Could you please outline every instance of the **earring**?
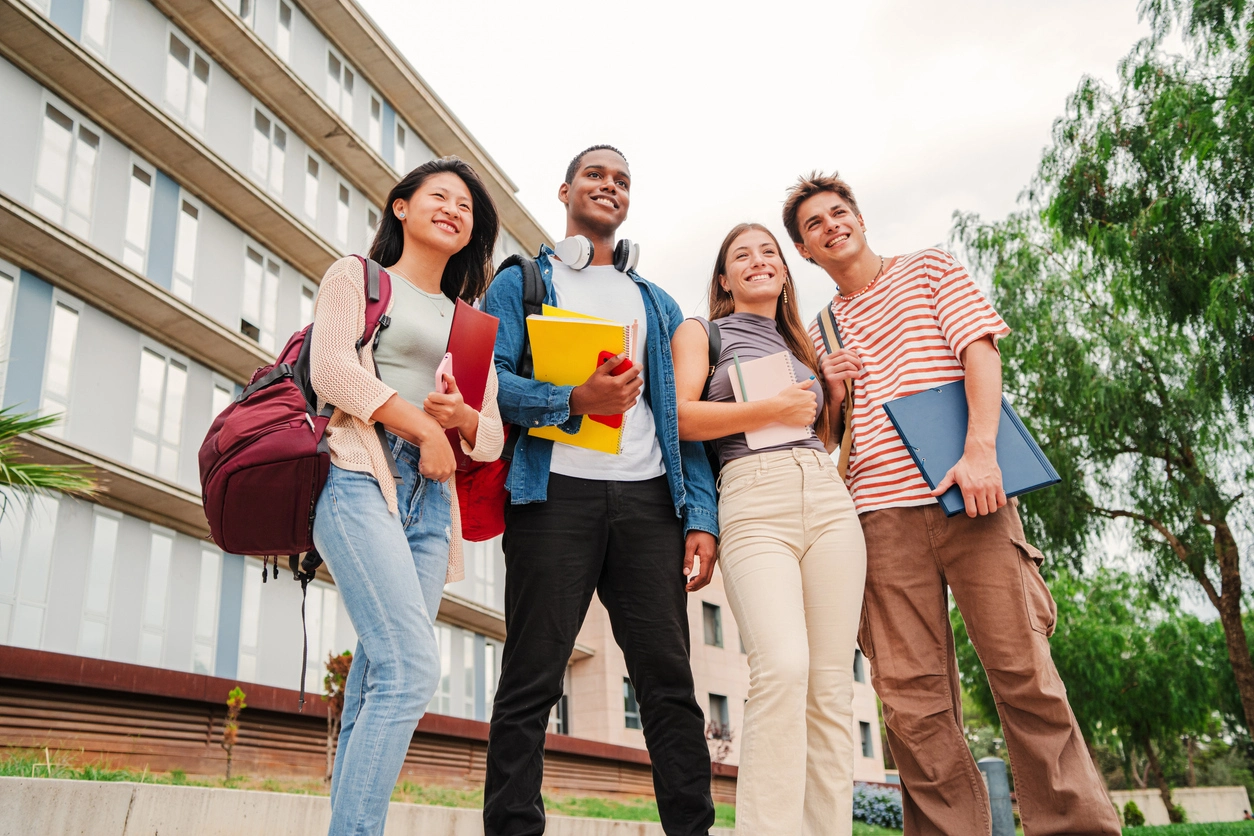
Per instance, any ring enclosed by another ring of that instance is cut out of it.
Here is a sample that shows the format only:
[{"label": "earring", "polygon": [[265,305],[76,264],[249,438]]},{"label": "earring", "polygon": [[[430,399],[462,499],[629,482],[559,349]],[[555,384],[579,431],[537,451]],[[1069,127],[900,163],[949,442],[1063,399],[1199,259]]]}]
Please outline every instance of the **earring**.
[{"label": "earring", "polygon": [[787,288],[786,283],[783,287],[782,297],[783,295],[783,303],[788,305],[788,299]]},{"label": "earring", "polygon": [[403,212],[402,212],[398,214],[398,218],[403,220],[406,216],[407,215]]}]

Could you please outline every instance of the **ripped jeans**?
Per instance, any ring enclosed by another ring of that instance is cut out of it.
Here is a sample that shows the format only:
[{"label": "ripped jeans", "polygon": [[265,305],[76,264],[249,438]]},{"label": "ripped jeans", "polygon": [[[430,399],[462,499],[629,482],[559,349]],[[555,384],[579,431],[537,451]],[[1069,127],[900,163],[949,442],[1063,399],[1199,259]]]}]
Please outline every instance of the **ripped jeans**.
[{"label": "ripped jeans", "polygon": [[345,689],[345,701],[332,780],[330,836],[382,836],[389,803],[415,728],[437,688],[441,671],[440,652],[433,625],[440,602],[446,576],[452,520],[450,485],[426,479],[418,471],[419,448],[388,434],[403,481],[397,485],[399,516],[390,512],[373,475],[332,466],[317,507],[313,540],[333,575],[358,639]]}]

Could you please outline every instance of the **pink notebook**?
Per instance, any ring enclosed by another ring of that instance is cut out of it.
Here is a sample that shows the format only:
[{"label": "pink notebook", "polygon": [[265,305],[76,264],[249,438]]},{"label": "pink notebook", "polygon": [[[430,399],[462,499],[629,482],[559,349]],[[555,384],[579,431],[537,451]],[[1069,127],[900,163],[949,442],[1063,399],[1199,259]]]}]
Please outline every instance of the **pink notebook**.
[{"label": "pink notebook", "polygon": [[[739,362],[739,372],[734,362],[727,370],[737,402],[758,401],[772,397],[788,386],[797,382],[791,356],[785,351],[757,359]],[[758,450],[808,439],[811,434],[810,428],[790,426],[782,423],[772,423],[757,430],[746,433],[746,444],[751,449]],[[741,391],[739,376],[743,376],[745,392]]]}]

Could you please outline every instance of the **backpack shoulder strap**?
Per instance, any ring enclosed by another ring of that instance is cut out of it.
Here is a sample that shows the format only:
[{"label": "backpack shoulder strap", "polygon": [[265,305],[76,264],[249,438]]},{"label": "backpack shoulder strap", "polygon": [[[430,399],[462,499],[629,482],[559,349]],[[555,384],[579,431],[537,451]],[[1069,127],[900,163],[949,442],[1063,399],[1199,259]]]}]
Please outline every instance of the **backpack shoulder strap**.
[{"label": "backpack shoulder strap", "polygon": [[[524,317],[542,314],[546,290],[540,269],[535,258],[515,254],[509,256],[501,263],[496,272],[498,276],[504,271],[517,265],[522,271],[523,285],[522,304]],[[531,378],[533,369],[528,333],[524,327],[524,341],[523,352],[517,367],[518,377]]]},{"label": "backpack shoulder strap", "polygon": [[708,367],[707,376],[702,391],[701,400],[708,400],[710,386],[716,369],[720,360],[722,347],[721,332],[718,325],[713,321],[703,320],[707,326],[708,348]]},{"label": "backpack shoulder strap", "polygon": [[357,257],[363,264],[365,275],[365,293],[366,299],[365,324],[362,335],[357,342],[358,351],[368,341],[372,341],[372,348],[377,348],[382,331],[390,325],[390,318],[386,313],[391,300],[392,288],[390,276],[378,263],[371,259],[359,255]]},{"label": "backpack shoulder strap", "polygon": [[[854,406],[853,385],[847,385],[843,408],[843,425],[837,459],[837,471],[842,480],[846,479],[853,443],[852,419]],[[838,325],[835,320],[830,302],[821,308],[816,318],[826,353],[832,353],[834,348],[844,348]]]}]

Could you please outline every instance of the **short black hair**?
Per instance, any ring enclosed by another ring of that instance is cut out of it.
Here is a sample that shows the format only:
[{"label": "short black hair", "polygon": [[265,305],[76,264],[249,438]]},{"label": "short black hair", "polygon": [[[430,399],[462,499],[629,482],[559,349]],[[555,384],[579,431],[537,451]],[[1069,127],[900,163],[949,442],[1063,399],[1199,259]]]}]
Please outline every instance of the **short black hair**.
[{"label": "short black hair", "polygon": [[627,163],[625,155],[617,148],[608,144],[599,144],[588,147],[575,156],[570,162],[566,171],[565,180],[566,185],[572,183],[576,175],[584,157],[589,153],[600,150],[608,150],[618,154]]}]

